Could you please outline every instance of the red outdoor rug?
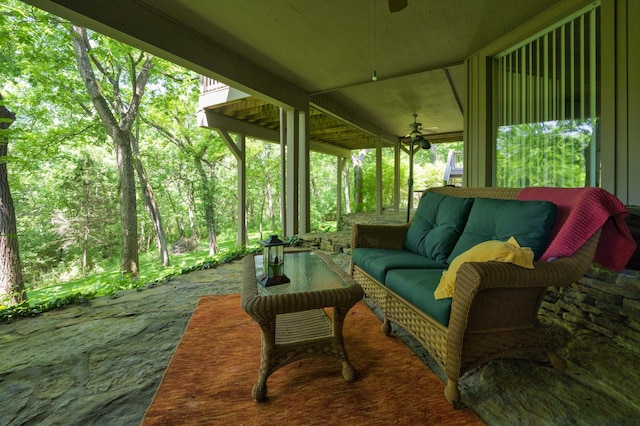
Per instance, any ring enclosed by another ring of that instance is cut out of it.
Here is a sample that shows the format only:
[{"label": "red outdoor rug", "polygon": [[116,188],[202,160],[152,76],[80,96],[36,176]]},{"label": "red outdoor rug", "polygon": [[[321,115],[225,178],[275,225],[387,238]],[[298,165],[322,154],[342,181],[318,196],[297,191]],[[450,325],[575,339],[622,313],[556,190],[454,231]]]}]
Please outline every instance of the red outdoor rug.
[{"label": "red outdoor rug", "polygon": [[380,330],[381,322],[362,301],[349,312],[344,324],[345,344],[350,360],[358,372],[356,380],[348,383],[342,378],[340,362],[336,358],[322,357],[308,358],[288,365],[269,376],[267,399],[257,404],[251,397],[252,386],[257,382],[260,358],[260,333],[258,325],[240,308],[240,296],[236,295],[206,296],[201,298],[155,396],[145,415],[142,425],[423,425],[483,425],[470,409],[454,410],[443,395],[444,384],[403,342],[394,337],[387,337]]}]

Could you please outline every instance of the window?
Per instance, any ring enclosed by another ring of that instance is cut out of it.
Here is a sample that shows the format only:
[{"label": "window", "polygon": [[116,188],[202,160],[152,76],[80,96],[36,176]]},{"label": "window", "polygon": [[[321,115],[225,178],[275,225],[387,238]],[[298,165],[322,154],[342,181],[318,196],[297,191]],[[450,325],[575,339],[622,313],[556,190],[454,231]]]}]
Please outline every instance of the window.
[{"label": "window", "polygon": [[545,186],[574,187],[600,185],[599,127],[598,121],[600,105],[599,34],[599,3],[593,3],[590,7],[579,12],[543,32],[494,57],[495,88],[494,92],[497,122],[496,147],[496,185],[506,187]]}]

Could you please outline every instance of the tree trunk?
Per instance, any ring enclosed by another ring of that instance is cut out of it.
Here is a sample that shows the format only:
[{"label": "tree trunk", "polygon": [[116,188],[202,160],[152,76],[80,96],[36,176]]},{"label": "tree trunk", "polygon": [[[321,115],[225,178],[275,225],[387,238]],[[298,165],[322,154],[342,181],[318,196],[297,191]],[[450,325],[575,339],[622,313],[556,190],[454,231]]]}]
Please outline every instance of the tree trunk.
[{"label": "tree trunk", "polygon": [[[88,254],[88,232],[85,231],[83,234],[82,247],[82,256],[81,263],[82,277],[86,277],[87,270]],[[87,229],[85,226],[85,230]]]},{"label": "tree trunk", "polygon": [[14,206],[9,186],[7,165],[5,159],[8,152],[8,137],[2,133],[15,121],[15,114],[6,108],[2,102],[2,97],[0,93],[0,304],[18,304],[27,300],[20,260],[17,230]]},{"label": "tree trunk", "polygon": [[[180,217],[176,217],[175,219],[176,223],[176,227],[178,230],[179,239],[185,237],[185,228],[183,219]],[[189,211],[191,211],[191,209],[189,206]]]},{"label": "tree trunk", "polygon": [[129,138],[126,132],[122,131],[118,131],[112,136],[116,152],[120,189],[119,193],[120,199],[121,246],[121,262],[120,266],[122,275],[132,275],[134,278],[139,276],[138,238],[137,233],[137,214],[135,178],[132,153]]},{"label": "tree trunk", "polygon": [[166,267],[170,266],[170,262],[169,255],[163,228],[161,215],[155,197],[154,193],[141,161],[139,152],[138,139],[136,136],[130,135],[131,139],[131,144],[134,156],[134,164],[143,194],[145,205],[156,234],[156,245],[159,252],[161,264]]},{"label": "tree trunk", "polygon": [[352,153],[352,160],[354,172],[354,196],[355,212],[363,212],[363,171],[362,166],[364,158],[369,150],[360,150],[357,156]]},{"label": "tree trunk", "polygon": [[90,224],[89,197],[88,183],[87,179],[83,179],[83,199],[82,206],[83,216],[82,218],[83,224],[81,246],[82,252],[81,267],[82,273],[82,277],[86,277],[87,272],[88,258],[88,245],[91,227]]},{"label": "tree trunk", "polygon": [[[198,229],[196,225],[196,217],[195,210],[196,212],[195,201],[195,196],[193,186],[192,184],[189,184],[188,193],[188,207],[189,223],[191,234],[191,239],[197,244],[200,238]],[[181,229],[184,235],[184,225]]]},{"label": "tree trunk", "polygon": [[215,213],[213,201],[213,192],[211,189],[211,185],[210,180],[200,161],[196,159],[195,164],[201,178],[203,194],[203,202],[205,210],[205,219],[208,237],[209,255],[210,257],[220,252],[217,242],[217,238],[215,230]]},{"label": "tree trunk", "polygon": [[[98,114],[107,133],[112,139],[116,155],[120,187],[119,195],[120,199],[121,247],[121,274],[139,277],[138,239],[137,234],[137,212],[135,178],[131,142],[132,128],[139,110],[140,104],[153,62],[151,54],[147,56],[138,74],[134,76],[136,64],[130,64],[134,72],[131,77],[134,88],[132,96],[127,105],[119,104],[119,111],[112,111],[108,102],[101,90],[91,64],[89,53],[91,46],[84,28],[73,25],[70,30],[73,40],[73,47],[77,62],[79,72],[84,82],[93,105]],[[110,82],[113,86],[115,94],[120,92],[120,80],[111,78]],[[110,68],[98,63],[97,67],[104,72]],[[94,63],[98,61],[93,57]]]},{"label": "tree trunk", "polygon": [[267,213],[270,220],[271,225],[271,229],[273,232],[276,228],[276,218],[274,205],[273,194],[270,177],[268,177],[266,190],[267,208]]},{"label": "tree trunk", "polygon": [[345,163],[344,172],[344,185],[345,207],[345,214],[351,214],[350,188],[349,171],[348,165],[346,164]]}]

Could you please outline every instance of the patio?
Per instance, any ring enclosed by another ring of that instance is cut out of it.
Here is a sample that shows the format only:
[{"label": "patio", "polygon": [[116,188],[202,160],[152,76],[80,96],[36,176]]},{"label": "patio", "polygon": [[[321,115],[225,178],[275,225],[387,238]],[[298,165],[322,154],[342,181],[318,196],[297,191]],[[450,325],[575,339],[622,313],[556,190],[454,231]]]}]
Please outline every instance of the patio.
[{"label": "patio", "polygon": [[[123,292],[116,297],[95,299],[86,305],[77,305],[0,326],[0,347],[4,356],[0,360],[0,395],[4,402],[0,408],[0,417],[8,424],[48,423],[53,424],[138,424],[151,400],[200,296],[239,292],[242,262],[235,261],[215,269],[193,272],[177,277],[166,283],[136,291]],[[469,374],[462,382],[463,400],[489,425],[514,424],[634,424],[640,416],[640,405],[637,396],[640,391],[640,372],[636,367],[637,354],[614,345],[611,340],[588,331],[574,333],[563,351],[569,362],[569,368],[565,374],[556,374],[546,361],[515,358],[492,363]],[[436,374],[434,363],[400,331],[398,333]],[[327,252],[343,267],[348,267],[349,256],[343,253]]]},{"label": "patio", "polygon": [[[372,40],[368,7],[348,2],[348,13],[335,13],[338,2],[314,3],[315,10],[305,11],[286,2],[261,14],[258,8],[273,7],[262,1],[236,2],[233,7],[197,10],[188,1],[135,1],[79,2],[71,0],[26,0],[31,3],[145,49],[204,75],[230,84],[277,108],[291,129],[275,136],[292,153],[287,162],[287,194],[308,193],[308,162],[298,160],[311,149],[311,109],[320,110],[364,131],[370,148],[392,147],[400,153],[412,112],[424,117],[425,128],[439,126],[441,134],[464,132],[466,186],[494,185],[494,122],[491,86],[494,77],[486,65],[501,53],[585,8],[588,2],[575,0],[530,2],[514,1],[461,2],[480,11],[447,9],[448,2],[436,2],[434,9],[379,18],[381,29],[388,25],[387,38],[380,38],[379,54],[376,65],[372,51],[361,47]],[[217,269],[191,273],[158,286],[60,310],[0,327],[0,344],[2,348],[0,394],[3,400],[0,417],[12,424],[69,423],[71,414],[76,424],[139,423],[200,295],[239,291],[239,267],[236,262]],[[462,382],[463,399],[489,424],[635,424],[640,417],[638,355],[638,277],[638,270],[615,274],[596,269],[567,293],[551,293],[543,306],[546,316],[561,317],[571,338],[561,353],[570,361],[567,373],[557,376],[545,362],[535,359],[512,359],[494,362],[469,374]],[[606,0],[597,3],[598,43],[602,43],[602,60],[598,62],[601,92],[596,116],[602,124],[602,187],[616,194],[626,205],[639,205],[638,170],[628,165],[639,153],[637,113],[638,63],[639,31],[632,23],[640,14],[637,2]],[[345,269],[349,259],[349,231],[327,234],[300,233],[305,243],[331,252]],[[308,196],[288,200],[285,227],[292,234],[308,229]],[[404,223],[404,211],[381,215],[380,220]],[[251,132],[234,121],[241,140]],[[407,339],[428,366],[434,363]],[[430,102],[442,91],[449,99]],[[629,295],[607,293],[620,288]],[[377,67],[380,79],[370,80]],[[302,32],[301,24],[316,32]]]}]

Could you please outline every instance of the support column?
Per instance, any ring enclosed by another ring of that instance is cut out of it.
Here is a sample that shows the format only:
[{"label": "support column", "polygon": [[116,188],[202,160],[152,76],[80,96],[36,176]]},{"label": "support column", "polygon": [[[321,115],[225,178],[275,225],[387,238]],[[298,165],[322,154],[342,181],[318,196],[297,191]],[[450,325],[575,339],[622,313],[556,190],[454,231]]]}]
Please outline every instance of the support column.
[{"label": "support column", "polygon": [[299,195],[298,190],[300,148],[299,115],[295,110],[286,110],[286,199],[282,201],[286,206],[286,210],[284,228],[284,236],[286,237],[298,234],[299,224],[298,216],[299,214]]},{"label": "support column", "polygon": [[280,186],[281,190],[280,207],[281,231],[283,236],[289,235],[289,230],[287,227],[287,193],[287,170],[286,165],[287,129],[287,112],[281,107],[279,111],[280,117]]},{"label": "support column", "polygon": [[342,223],[342,200],[343,196],[342,191],[342,186],[344,167],[346,159],[342,157],[337,157],[337,168],[336,197],[336,215],[337,229],[340,230]]},{"label": "support column", "polygon": [[238,176],[237,183],[238,198],[237,227],[237,237],[236,246],[243,250],[246,249],[248,243],[246,205],[246,137],[244,134],[240,134],[238,138],[238,144],[237,172]]},{"label": "support column", "polygon": [[383,181],[382,178],[382,139],[380,135],[378,135],[376,141],[376,210],[377,214],[382,214],[383,207],[382,192]]},{"label": "support column", "polygon": [[299,233],[308,233],[311,231],[310,214],[310,195],[311,191],[310,178],[310,164],[309,121],[309,109],[302,111],[297,111],[299,131],[299,175],[298,184],[299,198],[298,202],[299,210]]},{"label": "support column", "polygon": [[283,236],[288,237],[301,233],[310,233],[310,187],[309,152],[308,109],[304,111],[298,110],[281,110],[281,116],[286,115],[284,131],[281,130],[281,143],[286,146],[286,157],[283,150],[283,158],[281,164],[285,165],[282,175],[286,177],[282,184],[284,188],[282,202],[283,218]]},{"label": "support column", "polygon": [[400,146],[401,143],[399,139],[394,148],[394,201],[393,203],[395,210],[399,211],[400,205],[400,167],[401,163],[400,158],[401,151]]}]

